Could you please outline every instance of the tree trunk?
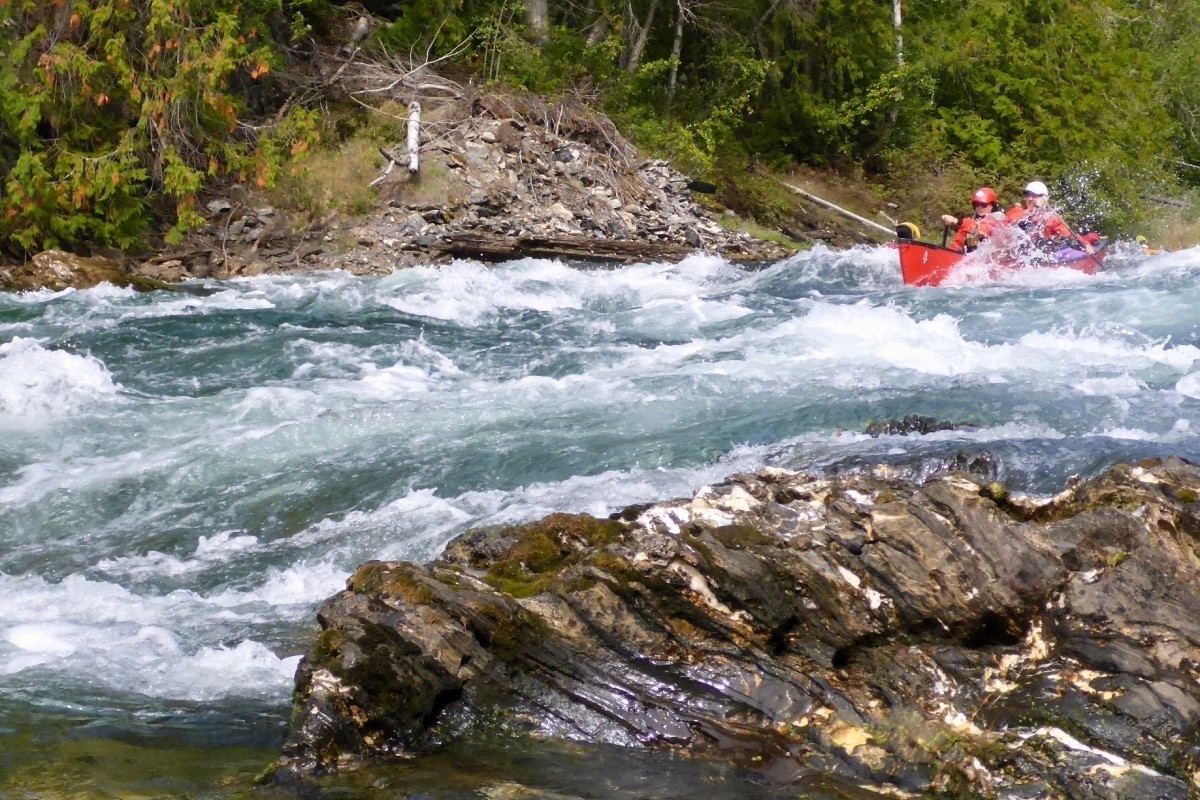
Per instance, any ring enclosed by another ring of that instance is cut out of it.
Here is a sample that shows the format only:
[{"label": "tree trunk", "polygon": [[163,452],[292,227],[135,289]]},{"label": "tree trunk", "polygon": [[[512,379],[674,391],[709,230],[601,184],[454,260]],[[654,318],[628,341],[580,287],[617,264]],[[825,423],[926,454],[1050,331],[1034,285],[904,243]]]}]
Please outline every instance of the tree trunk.
[{"label": "tree trunk", "polygon": [[589,28],[586,42],[588,47],[594,47],[604,40],[608,33],[609,25],[609,18],[603,13],[598,15]]},{"label": "tree trunk", "polygon": [[536,38],[540,39],[545,37],[548,32],[548,0],[526,0],[527,6],[527,21],[530,28]]},{"label": "tree trunk", "polygon": [[413,100],[409,105],[409,114],[407,124],[407,151],[409,159],[408,168],[410,174],[416,174],[419,168],[420,122],[421,107],[419,102]]},{"label": "tree trunk", "polygon": [[673,102],[677,84],[678,67],[680,62],[683,38],[685,9],[684,0],[677,0],[677,17],[671,54],[670,69],[668,83],[667,98],[668,106]]},{"label": "tree trunk", "polygon": [[660,0],[651,0],[645,19],[629,52],[626,62],[626,71],[631,72],[636,71],[644,52],[655,14]]},{"label": "tree trunk", "polygon": [[902,0],[893,0],[893,22],[896,40],[896,56],[898,68],[904,68],[904,55],[902,25]]}]

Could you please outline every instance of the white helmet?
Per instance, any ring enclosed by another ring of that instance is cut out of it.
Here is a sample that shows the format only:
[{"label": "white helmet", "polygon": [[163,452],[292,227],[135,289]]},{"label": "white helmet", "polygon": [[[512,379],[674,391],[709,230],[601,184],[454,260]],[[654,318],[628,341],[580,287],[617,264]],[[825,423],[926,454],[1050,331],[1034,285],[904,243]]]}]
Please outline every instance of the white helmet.
[{"label": "white helmet", "polygon": [[1032,194],[1040,196],[1048,196],[1049,192],[1047,187],[1042,181],[1033,181],[1026,186],[1024,192],[1027,194]]}]

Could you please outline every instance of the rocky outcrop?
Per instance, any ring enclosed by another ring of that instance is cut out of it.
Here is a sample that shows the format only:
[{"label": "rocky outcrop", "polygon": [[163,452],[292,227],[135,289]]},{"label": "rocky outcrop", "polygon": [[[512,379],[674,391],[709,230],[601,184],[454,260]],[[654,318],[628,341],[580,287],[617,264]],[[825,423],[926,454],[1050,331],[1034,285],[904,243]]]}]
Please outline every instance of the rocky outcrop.
[{"label": "rocky outcrop", "polygon": [[716,754],[756,767],[787,784],[826,775],[866,793],[935,792],[978,797],[1185,798],[1200,784],[1200,468],[1176,459],[1120,465],[1043,503],[1009,496],[1003,486],[961,474],[943,474],[919,486],[875,474],[823,478],[771,468],[700,489],[692,498],[627,509],[609,520],[559,513],[531,525],[474,530],[453,541],[435,563],[366,563],[320,611],[321,633],[298,669],[293,724],[274,776],[279,780],[326,771],[368,757],[418,753],[475,729]]},{"label": "rocky outcrop", "polygon": [[61,291],[69,288],[86,289],[105,282],[120,286],[132,286],[139,289],[147,290],[162,287],[162,283],[144,275],[131,273],[118,261],[101,257],[84,257],[60,251],[46,251],[36,255],[30,260],[21,264],[0,265],[0,288],[9,291],[26,291],[46,288],[53,291]]}]

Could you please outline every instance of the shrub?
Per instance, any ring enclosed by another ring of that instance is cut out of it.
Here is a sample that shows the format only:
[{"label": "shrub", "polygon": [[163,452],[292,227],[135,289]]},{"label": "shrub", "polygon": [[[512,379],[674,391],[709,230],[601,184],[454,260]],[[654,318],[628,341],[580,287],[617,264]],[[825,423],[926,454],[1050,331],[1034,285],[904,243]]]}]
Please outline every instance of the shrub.
[{"label": "shrub", "polygon": [[275,119],[266,138],[247,118],[273,109],[282,93],[270,81],[282,62],[279,34],[304,31],[304,12],[313,2],[294,3],[285,10],[279,0],[99,0],[71,3],[0,0],[1,43],[0,76],[0,234],[26,251],[87,241],[127,248],[138,243],[155,217],[165,218],[172,239],[200,223],[196,195],[209,180],[228,178],[270,185],[284,162],[310,145],[316,130],[310,114],[296,108]]}]

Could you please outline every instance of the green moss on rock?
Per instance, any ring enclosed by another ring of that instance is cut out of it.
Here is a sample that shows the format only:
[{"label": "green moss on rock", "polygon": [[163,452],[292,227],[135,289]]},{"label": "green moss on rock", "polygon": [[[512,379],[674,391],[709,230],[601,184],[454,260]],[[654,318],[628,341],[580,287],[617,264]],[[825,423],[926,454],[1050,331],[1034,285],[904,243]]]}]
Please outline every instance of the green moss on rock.
[{"label": "green moss on rock", "polygon": [[602,520],[591,516],[557,513],[535,523],[505,530],[505,534],[516,534],[513,543],[503,557],[496,560],[488,570],[484,580],[498,590],[514,597],[530,597],[547,590],[564,569],[583,560],[601,548],[618,543],[621,539],[623,527],[619,521],[610,519]]},{"label": "green moss on rock", "polygon": [[373,561],[363,565],[352,575],[347,584],[351,592],[403,599],[414,605],[425,605],[431,603],[436,597],[435,591],[418,572],[419,568],[409,562],[400,562],[392,563]]}]

